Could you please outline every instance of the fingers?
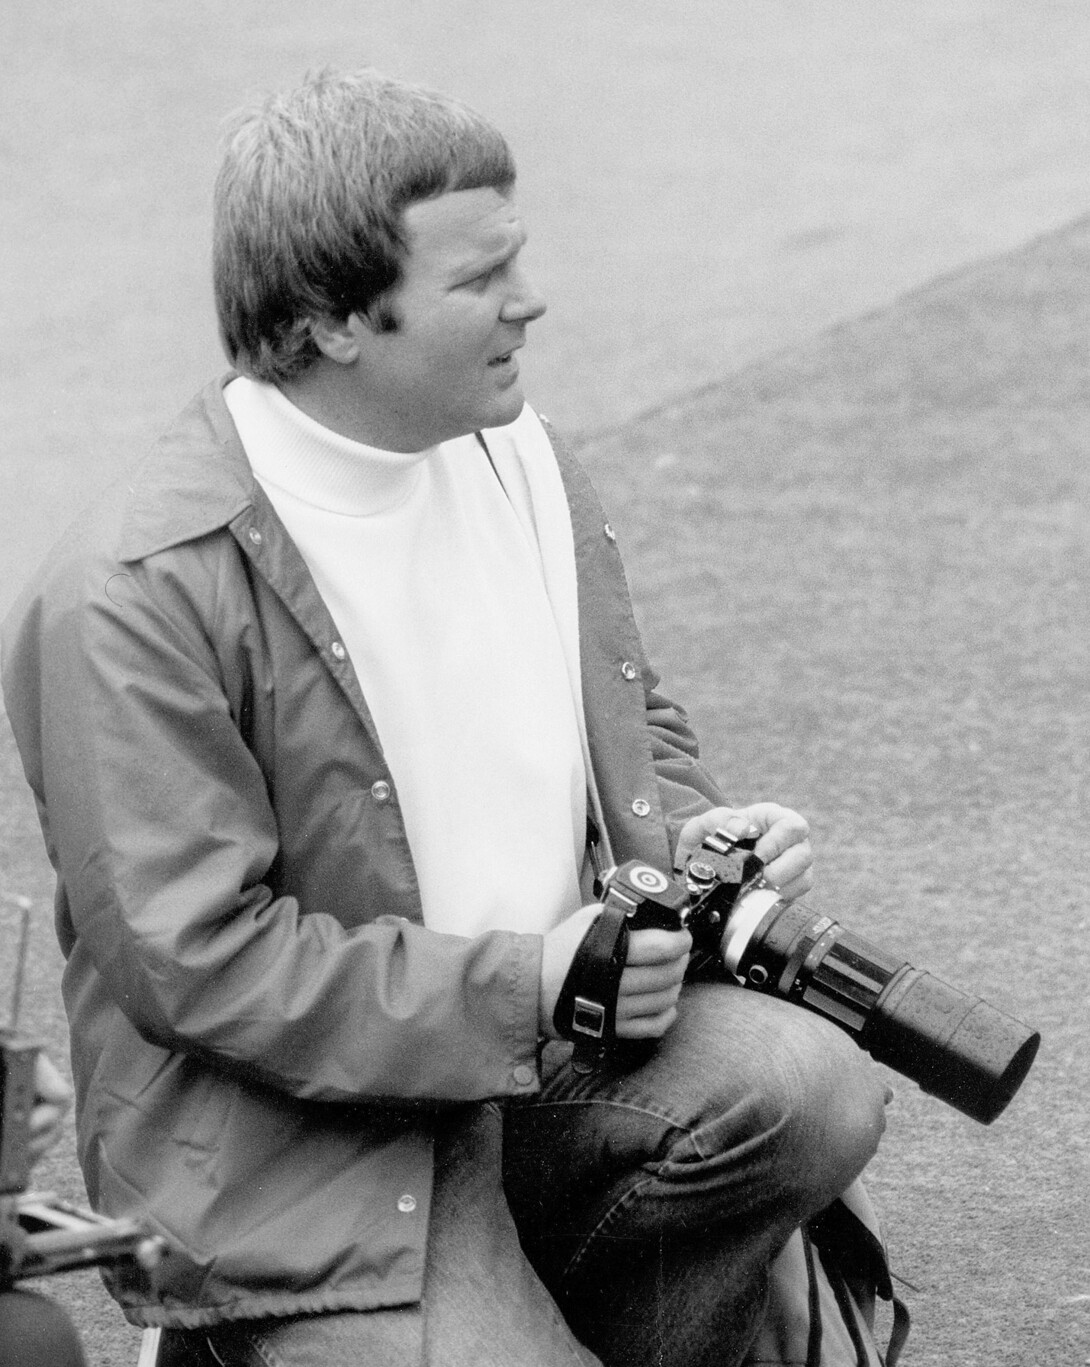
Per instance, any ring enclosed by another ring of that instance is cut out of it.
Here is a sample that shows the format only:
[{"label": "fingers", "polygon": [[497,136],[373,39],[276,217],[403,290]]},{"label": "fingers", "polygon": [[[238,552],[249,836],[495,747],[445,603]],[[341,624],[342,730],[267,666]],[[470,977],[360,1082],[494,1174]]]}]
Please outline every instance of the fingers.
[{"label": "fingers", "polygon": [[728,823],[739,818],[739,813],[737,809],[725,807],[717,807],[690,819],[681,827],[674,857],[674,868],[679,871],[683,869],[705,838],[717,829],[726,827]]},{"label": "fingers", "polygon": [[627,1040],[652,1039],[661,1038],[675,1021],[678,1013],[676,1005],[672,1005],[656,1016],[644,1016],[623,1020],[618,1016],[616,1027],[616,1035],[618,1039]]},{"label": "fingers", "polygon": [[755,802],[749,806],[730,811],[726,822],[719,823],[732,835],[740,835],[748,825],[761,832],[755,852],[765,865],[765,877],[780,893],[785,902],[791,902],[807,893],[814,884],[814,853],[810,841],[810,826],[805,817],[775,802]]},{"label": "fingers", "polygon": [[813,885],[813,854],[808,823],[799,813],[774,803],[758,803],[740,810],[738,816],[747,820],[762,833],[754,851],[765,862],[765,877],[781,894],[785,901],[791,901],[810,891]]},{"label": "fingers", "polygon": [[691,936],[685,931],[646,930],[633,932],[630,937],[626,965],[622,973],[616,1011],[616,1032],[620,1039],[656,1038],[664,1034],[676,1018],[678,1000],[682,987],[691,947]]},{"label": "fingers", "polygon": [[688,964],[688,955],[678,960],[646,967],[626,966],[622,973],[619,997],[634,999],[655,995],[661,992],[680,989]]},{"label": "fingers", "polygon": [[626,973],[634,968],[656,965],[667,965],[680,963],[682,974],[692,945],[691,935],[685,930],[644,929],[634,931],[630,934],[625,961]]},{"label": "fingers", "polygon": [[812,853],[808,841],[801,845],[794,846],[765,868],[765,879],[778,890],[783,900],[789,902],[805,895],[812,890],[814,883],[812,864]]},{"label": "fingers", "polygon": [[779,890],[785,901],[790,901],[810,891],[813,885],[813,857],[808,823],[799,813],[775,803],[761,802],[741,808],[714,808],[686,822],[679,834],[674,866],[681,870],[705,837],[720,827],[735,835],[741,835],[748,826],[755,826],[760,833],[755,852],[765,864],[765,877]]},{"label": "fingers", "polygon": [[799,813],[775,803],[757,803],[740,810],[738,815],[746,819],[762,833],[756,847],[756,853],[768,865],[793,846],[809,840],[810,830],[808,822]]}]

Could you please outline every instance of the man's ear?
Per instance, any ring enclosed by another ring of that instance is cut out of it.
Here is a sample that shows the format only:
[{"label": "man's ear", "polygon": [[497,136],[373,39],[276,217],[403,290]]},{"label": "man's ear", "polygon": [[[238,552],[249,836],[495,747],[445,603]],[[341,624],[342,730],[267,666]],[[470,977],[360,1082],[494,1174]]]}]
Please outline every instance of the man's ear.
[{"label": "man's ear", "polygon": [[360,358],[360,330],[368,325],[355,314],[350,314],[345,320],[326,316],[310,319],[311,338],[324,356],[342,365],[352,365]]}]

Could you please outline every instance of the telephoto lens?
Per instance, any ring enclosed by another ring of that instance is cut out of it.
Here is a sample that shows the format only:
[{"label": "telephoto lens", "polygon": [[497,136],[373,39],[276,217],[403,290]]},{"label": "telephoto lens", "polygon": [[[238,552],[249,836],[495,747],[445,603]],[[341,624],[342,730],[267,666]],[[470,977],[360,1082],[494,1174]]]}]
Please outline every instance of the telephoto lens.
[{"label": "telephoto lens", "polygon": [[686,873],[695,904],[690,920],[712,922],[725,967],[747,987],[797,1003],[840,1025],[873,1057],[969,1117],[987,1125],[1002,1113],[1025,1079],[1039,1048],[1040,1034],[979,997],[965,993],[799,903],[785,903],[763,878],[761,861],[752,853],[756,833],[737,838],[719,831],[708,840]]}]

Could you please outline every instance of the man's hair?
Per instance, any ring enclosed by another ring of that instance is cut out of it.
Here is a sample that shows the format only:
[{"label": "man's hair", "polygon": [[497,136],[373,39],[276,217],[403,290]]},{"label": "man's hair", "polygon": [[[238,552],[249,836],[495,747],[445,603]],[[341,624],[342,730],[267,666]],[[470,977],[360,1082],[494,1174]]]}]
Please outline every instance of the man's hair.
[{"label": "man's hair", "polygon": [[491,188],[507,194],[516,179],[511,149],[497,129],[461,101],[366,70],[354,73],[319,72],[298,88],[236,116],[228,133],[214,197],[213,277],[221,338],[230,361],[263,381],[287,380],[302,373],[320,354],[311,336],[310,320],[325,316],[341,320],[357,312],[385,331],[398,326],[387,296],[399,282],[410,244],[402,220],[408,206],[452,191]]}]

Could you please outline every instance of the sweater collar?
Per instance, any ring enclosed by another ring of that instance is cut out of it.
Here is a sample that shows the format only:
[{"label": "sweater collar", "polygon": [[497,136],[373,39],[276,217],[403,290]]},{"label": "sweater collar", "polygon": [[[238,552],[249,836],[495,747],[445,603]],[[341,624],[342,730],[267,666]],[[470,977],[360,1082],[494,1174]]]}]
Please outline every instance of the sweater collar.
[{"label": "sweater collar", "polygon": [[279,490],[294,500],[322,512],[357,517],[381,514],[401,504],[415,489],[424,463],[439,448],[407,453],[389,451],[354,441],[320,424],[294,405],[277,387],[240,376],[224,389],[224,398],[257,479],[268,490]]}]

